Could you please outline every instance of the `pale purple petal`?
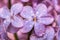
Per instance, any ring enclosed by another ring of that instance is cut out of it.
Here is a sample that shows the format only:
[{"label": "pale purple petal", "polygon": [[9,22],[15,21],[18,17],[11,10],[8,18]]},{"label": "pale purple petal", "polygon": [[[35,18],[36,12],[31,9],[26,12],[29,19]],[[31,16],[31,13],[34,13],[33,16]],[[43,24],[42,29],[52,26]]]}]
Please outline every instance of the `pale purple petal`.
[{"label": "pale purple petal", "polygon": [[0,25],[0,35],[3,31],[4,33],[4,29],[2,25]]},{"label": "pale purple petal", "polygon": [[1,40],[12,40],[10,39],[9,39],[6,32],[3,32],[1,35]]},{"label": "pale purple petal", "polygon": [[30,40],[44,40],[43,37],[38,37],[35,35],[31,35],[30,38]]},{"label": "pale purple petal", "polygon": [[30,19],[31,20],[34,15],[34,12],[32,7],[30,6],[24,6],[24,7],[21,13],[20,14],[23,18]]},{"label": "pale purple petal", "polygon": [[21,28],[23,25],[23,19],[20,17],[16,16],[15,15],[11,21],[12,25],[17,28]]},{"label": "pale purple petal", "polygon": [[37,5],[36,10],[36,16],[39,17],[43,16],[43,15],[47,14],[47,6],[45,4],[41,3]]},{"label": "pale purple petal", "polygon": [[21,30],[22,33],[29,33],[27,32],[31,31],[32,27],[33,29],[34,22],[32,21],[28,21],[28,20],[24,22],[24,26]]},{"label": "pale purple petal", "polygon": [[60,28],[58,29],[56,34],[58,34],[56,36],[57,40],[60,40]]},{"label": "pale purple petal", "polygon": [[54,20],[54,18],[50,16],[43,16],[39,18],[38,21],[39,22],[43,24],[47,25],[51,24]]},{"label": "pale purple petal", "polygon": [[54,7],[56,6],[54,5],[58,5],[58,0],[52,0]]},{"label": "pale purple petal", "polygon": [[28,2],[30,0],[19,0],[22,2]]},{"label": "pale purple petal", "polygon": [[44,35],[45,27],[44,25],[38,22],[36,22],[34,26],[34,30],[36,35],[39,36],[40,36]]},{"label": "pale purple petal", "polygon": [[21,12],[23,7],[23,4],[21,3],[17,3],[13,5],[12,5],[11,9],[11,13],[15,15]]},{"label": "pale purple petal", "polygon": [[53,40],[54,36],[55,36],[55,32],[53,28],[52,27],[48,27],[46,30],[45,35],[44,35],[46,39],[47,40]]},{"label": "pale purple petal", "polygon": [[10,17],[10,13],[8,8],[7,7],[3,7],[1,8],[0,9],[0,17],[5,18],[6,18]]},{"label": "pale purple petal", "polygon": [[60,27],[60,15],[57,15],[56,20],[58,27]]},{"label": "pale purple petal", "polygon": [[4,20],[3,24],[6,28],[7,29],[11,22],[10,18],[8,18]]}]

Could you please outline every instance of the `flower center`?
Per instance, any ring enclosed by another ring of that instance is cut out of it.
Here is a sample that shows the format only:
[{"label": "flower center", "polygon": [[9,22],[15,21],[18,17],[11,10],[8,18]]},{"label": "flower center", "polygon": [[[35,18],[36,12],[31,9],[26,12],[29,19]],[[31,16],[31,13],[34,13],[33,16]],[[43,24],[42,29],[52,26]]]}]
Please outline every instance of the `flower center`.
[{"label": "flower center", "polygon": [[33,21],[36,22],[37,20],[36,16],[34,16]]}]

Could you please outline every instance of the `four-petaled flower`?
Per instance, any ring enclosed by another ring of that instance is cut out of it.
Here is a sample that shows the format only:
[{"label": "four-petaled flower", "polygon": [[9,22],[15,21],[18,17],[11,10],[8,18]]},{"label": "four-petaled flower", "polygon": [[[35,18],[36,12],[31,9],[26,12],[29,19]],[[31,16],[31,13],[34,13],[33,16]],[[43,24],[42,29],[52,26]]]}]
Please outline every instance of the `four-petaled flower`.
[{"label": "four-petaled flower", "polygon": [[[0,9],[0,17],[4,19],[5,19],[3,23],[6,27],[7,27],[7,29],[10,24],[10,23],[14,26],[11,28],[15,27],[16,28],[21,28],[23,26],[23,22],[21,17],[17,16],[16,15],[22,11],[23,5],[22,3],[17,3],[13,5],[12,5],[11,9],[9,9],[5,6],[1,8]],[[14,30],[12,30],[14,34],[16,32],[13,31]],[[11,27],[10,25],[9,29]]]},{"label": "four-petaled flower", "polygon": [[35,9],[34,9],[30,6],[24,6],[22,12],[20,14],[24,19],[24,25],[22,29],[19,30],[23,33],[26,33],[30,31],[31,31],[31,30],[34,26],[34,30],[36,34],[36,35],[41,36],[42,36],[43,33],[44,35],[45,29],[45,25],[47,25],[51,24],[54,20],[54,17],[53,19],[52,14],[51,16],[48,12],[48,10],[45,4],[41,3],[37,5]]}]

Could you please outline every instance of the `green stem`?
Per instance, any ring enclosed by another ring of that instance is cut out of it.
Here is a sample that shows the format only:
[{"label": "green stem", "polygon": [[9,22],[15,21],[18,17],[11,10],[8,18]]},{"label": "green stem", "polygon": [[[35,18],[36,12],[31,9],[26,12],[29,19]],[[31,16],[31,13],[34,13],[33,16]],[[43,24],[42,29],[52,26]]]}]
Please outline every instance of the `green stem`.
[{"label": "green stem", "polygon": [[14,33],[15,40],[19,40],[16,33]]}]

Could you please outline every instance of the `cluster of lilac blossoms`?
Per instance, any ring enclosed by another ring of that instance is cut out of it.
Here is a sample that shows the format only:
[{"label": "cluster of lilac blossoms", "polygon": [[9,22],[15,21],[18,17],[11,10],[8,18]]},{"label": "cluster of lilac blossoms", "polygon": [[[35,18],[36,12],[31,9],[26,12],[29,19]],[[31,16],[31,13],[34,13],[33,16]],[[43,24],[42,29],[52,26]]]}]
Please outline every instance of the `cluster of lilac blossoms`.
[{"label": "cluster of lilac blossoms", "polygon": [[[45,4],[42,3],[38,4],[34,10],[31,6],[23,6],[23,4],[22,3],[17,3],[11,6],[11,9],[10,10],[7,7],[2,7],[2,8],[0,8],[0,10],[1,12],[0,12],[0,17],[4,18],[5,19],[3,23],[6,27],[8,27],[10,23],[13,25],[13,27],[15,27],[15,28],[21,28],[21,31],[22,33],[27,33],[32,30],[31,29],[34,27],[34,30],[37,36],[42,36],[43,34],[45,34],[45,31],[47,31],[45,30],[45,25],[48,25],[52,23],[54,20],[53,16],[48,13],[48,10]],[[51,36],[52,37],[54,34],[53,28],[51,32],[53,31],[53,33],[51,33],[52,35]],[[20,14],[20,16],[17,16],[18,14]],[[33,20],[33,19],[35,19]],[[23,18],[24,18],[24,19]],[[13,30],[12,30],[13,31]],[[14,32],[15,33],[15,32]],[[48,34],[48,33],[47,33]],[[49,34],[50,35],[50,34]],[[48,36],[48,35],[47,35]]]},{"label": "cluster of lilac blossoms", "polygon": [[[4,31],[6,31],[6,32],[10,32],[10,33],[17,33],[19,30],[21,33],[25,34],[29,32],[33,29],[33,32],[32,35],[30,36],[30,40],[53,40],[55,36],[57,36],[57,40],[60,40],[59,35],[60,34],[59,31],[60,31],[60,29],[57,30],[58,32],[57,32],[57,35],[55,34],[55,30],[54,27],[48,25],[50,25],[55,21],[57,22],[58,26],[60,26],[60,22],[59,23],[60,15],[59,15],[56,17],[56,20],[55,20],[55,17],[52,15],[52,13],[49,13],[51,10],[48,9],[47,5],[43,3],[39,3],[39,4],[37,4],[37,5],[33,3],[34,6],[32,7],[32,6],[26,5],[25,6],[22,4],[22,2],[19,2],[12,5],[10,9],[6,6],[0,8],[0,18],[2,18],[2,19],[0,19],[1,20],[3,19],[3,22],[2,23],[0,23],[0,27],[2,27],[2,28],[0,28],[0,32],[1,30],[3,31],[3,33],[5,33]],[[55,6],[57,6],[57,1],[56,0],[55,1],[53,0],[53,3],[54,3],[54,8],[55,8],[55,10],[60,10],[57,8]],[[2,35],[2,40],[3,40],[3,36],[5,35],[1,34]],[[46,0],[47,2],[51,2]],[[4,30],[2,30],[3,28]],[[21,0],[24,1],[24,0]],[[60,28],[60,27],[57,27]],[[56,13],[55,11],[54,11]],[[35,5],[36,5],[36,6]],[[53,9],[52,10],[53,10]],[[7,40],[7,39],[6,39]],[[21,40],[21,39],[20,39]]]}]

